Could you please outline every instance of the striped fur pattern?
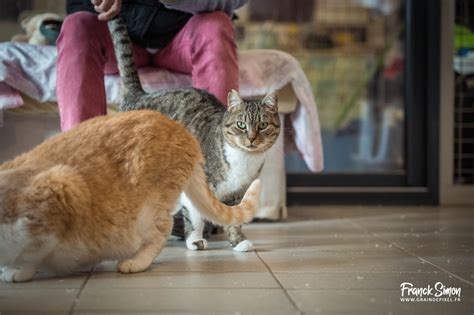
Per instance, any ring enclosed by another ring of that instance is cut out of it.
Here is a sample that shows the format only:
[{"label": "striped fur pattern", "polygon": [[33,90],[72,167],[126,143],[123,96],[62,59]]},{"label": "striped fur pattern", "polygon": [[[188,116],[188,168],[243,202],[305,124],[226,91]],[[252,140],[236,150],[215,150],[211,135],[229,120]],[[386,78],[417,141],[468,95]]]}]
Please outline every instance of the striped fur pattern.
[{"label": "striped fur pattern", "polygon": [[19,282],[31,280],[37,270],[58,273],[70,273],[85,267],[89,268],[104,260],[120,260],[116,268],[123,273],[132,273],[146,270],[161,251],[170,235],[176,203],[183,191],[203,217],[219,224],[241,224],[251,220],[257,208],[260,188],[259,179],[253,182],[239,205],[231,207],[221,203],[209,188],[203,168],[204,158],[198,141],[184,126],[155,111],[143,110],[98,117],[82,123],[69,131],[49,139],[31,151],[21,155],[15,159],[0,165],[0,267],[3,267],[2,279],[7,282]]},{"label": "striped fur pattern", "polygon": [[[252,181],[258,177],[265,159],[265,153],[277,140],[280,130],[280,122],[278,114],[278,101],[276,92],[271,92],[261,99],[255,100],[242,99],[236,91],[229,91],[227,108],[212,95],[205,91],[192,88],[183,88],[154,93],[147,93],[142,89],[132,55],[132,45],[126,29],[121,20],[118,18],[107,22],[112,36],[120,74],[124,86],[120,111],[140,110],[145,109],[156,110],[185,125],[197,138],[201,146],[205,159],[205,172],[210,187],[221,201],[227,204],[232,205],[239,203],[244,193]],[[194,235],[190,240],[188,236],[187,246],[191,249],[202,249],[207,246],[195,245],[204,243],[201,228],[203,224],[202,219],[196,212],[193,205],[183,196],[180,203],[189,210],[188,220],[192,220],[193,230],[186,233]],[[235,239],[246,239],[242,233],[232,233],[231,243],[235,244]]]}]

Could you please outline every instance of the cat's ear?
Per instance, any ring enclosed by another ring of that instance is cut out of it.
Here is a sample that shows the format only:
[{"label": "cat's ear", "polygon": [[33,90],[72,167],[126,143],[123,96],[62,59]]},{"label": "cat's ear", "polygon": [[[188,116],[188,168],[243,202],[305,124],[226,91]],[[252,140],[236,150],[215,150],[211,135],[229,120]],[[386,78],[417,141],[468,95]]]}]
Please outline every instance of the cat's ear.
[{"label": "cat's ear", "polygon": [[273,90],[267,94],[262,100],[262,104],[267,105],[271,111],[275,113],[278,112],[278,95],[276,91],[274,90]]},{"label": "cat's ear", "polygon": [[228,94],[227,100],[228,110],[229,111],[231,112],[237,108],[242,102],[242,100],[237,91],[236,91],[232,89]]}]

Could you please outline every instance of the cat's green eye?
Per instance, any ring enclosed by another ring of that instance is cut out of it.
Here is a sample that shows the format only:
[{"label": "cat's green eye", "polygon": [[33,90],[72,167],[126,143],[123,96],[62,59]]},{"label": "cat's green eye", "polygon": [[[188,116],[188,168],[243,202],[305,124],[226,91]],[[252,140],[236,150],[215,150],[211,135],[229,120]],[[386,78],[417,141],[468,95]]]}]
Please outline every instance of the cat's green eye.
[{"label": "cat's green eye", "polygon": [[241,121],[238,121],[237,123],[237,127],[241,129],[246,129],[246,127],[247,127],[245,123]]},{"label": "cat's green eye", "polygon": [[268,123],[266,122],[261,122],[258,127],[260,130],[263,130],[267,128],[268,127]]}]

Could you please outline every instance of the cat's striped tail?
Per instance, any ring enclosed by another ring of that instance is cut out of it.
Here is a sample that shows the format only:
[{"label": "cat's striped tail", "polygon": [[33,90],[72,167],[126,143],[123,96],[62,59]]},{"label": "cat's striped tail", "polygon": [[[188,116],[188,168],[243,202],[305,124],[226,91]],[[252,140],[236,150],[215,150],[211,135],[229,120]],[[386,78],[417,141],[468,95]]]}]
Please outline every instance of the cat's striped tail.
[{"label": "cat's striped tail", "polygon": [[201,163],[198,163],[184,191],[187,197],[192,203],[195,208],[200,212],[203,217],[214,223],[222,225],[237,225],[250,222],[258,209],[261,185],[260,179],[254,180],[246,192],[240,204],[233,206],[228,206],[220,202],[209,188]]},{"label": "cat's striped tail", "polygon": [[133,46],[127,29],[120,17],[118,17],[108,21],[108,26],[112,39],[118,67],[124,90],[123,93],[123,97],[125,97],[129,94],[139,94],[144,93],[133,58]]}]

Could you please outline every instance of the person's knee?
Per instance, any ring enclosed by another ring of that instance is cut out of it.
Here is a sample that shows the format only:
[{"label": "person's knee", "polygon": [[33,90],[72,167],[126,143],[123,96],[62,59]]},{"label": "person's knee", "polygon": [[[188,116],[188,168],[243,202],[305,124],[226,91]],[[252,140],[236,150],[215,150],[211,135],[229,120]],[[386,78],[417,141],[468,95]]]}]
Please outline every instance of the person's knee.
[{"label": "person's knee", "polygon": [[216,12],[205,13],[196,15],[195,28],[195,32],[199,34],[201,39],[207,42],[223,43],[234,42],[234,31],[232,22],[230,17],[225,13],[221,11],[214,11]]},{"label": "person's knee", "polygon": [[62,38],[66,37],[72,40],[82,42],[86,42],[97,35],[98,32],[101,28],[99,24],[104,22],[100,22],[95,14],[88,12],[76,12],[66,17],[61,28],[61,36]]}]

